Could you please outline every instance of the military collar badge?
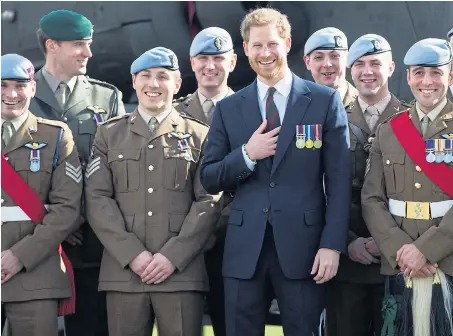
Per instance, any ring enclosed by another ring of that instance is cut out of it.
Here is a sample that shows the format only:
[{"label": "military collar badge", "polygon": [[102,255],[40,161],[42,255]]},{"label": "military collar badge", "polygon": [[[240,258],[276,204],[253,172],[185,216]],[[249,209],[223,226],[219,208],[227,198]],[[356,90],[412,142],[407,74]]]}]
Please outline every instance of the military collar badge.
[{"label": "military collar badge", "polygon": [[39,143],[35,142],[30,144],[25,144],[25,147],[29,148],[31,150],[30,155],[30,170],[33,172],[38,172],[40,169],[40,149],[48,145],[45,143]]}]

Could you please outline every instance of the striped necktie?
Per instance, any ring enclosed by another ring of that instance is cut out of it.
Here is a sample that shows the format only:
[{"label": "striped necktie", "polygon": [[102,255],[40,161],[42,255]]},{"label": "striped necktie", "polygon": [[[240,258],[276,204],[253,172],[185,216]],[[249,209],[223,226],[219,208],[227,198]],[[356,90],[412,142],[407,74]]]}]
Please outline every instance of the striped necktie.
[{"label": "striped necktie", "polygon": [[280,120],[279,113],[274,101],[273,96],[276,90],[273,86],[268,89],[268,95],[266,101],[266,115],[267,123],[266,132],[270,131],[280,126],[281,126]]}]

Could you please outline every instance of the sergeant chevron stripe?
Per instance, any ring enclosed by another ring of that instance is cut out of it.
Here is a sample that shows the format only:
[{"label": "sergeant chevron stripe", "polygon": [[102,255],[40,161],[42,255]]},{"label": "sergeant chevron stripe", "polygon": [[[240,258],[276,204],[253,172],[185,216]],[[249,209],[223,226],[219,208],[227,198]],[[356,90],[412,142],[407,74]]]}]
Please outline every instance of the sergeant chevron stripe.
[{"label": "sergeant chevron stripe", "polygon": [[85,176],[87,179],[95,172],[100,169],[100,157],[95,158],[95,159],[88,163],[87,168],[86,166]]},{"label": "sergeant chevron stripe", "polygon": [[71,163],[66,162],[65,169],[65,174],[72,179],[77,183],[80,183],[82,179],[82,169],[80,165],[77,168],[70,164]]}]

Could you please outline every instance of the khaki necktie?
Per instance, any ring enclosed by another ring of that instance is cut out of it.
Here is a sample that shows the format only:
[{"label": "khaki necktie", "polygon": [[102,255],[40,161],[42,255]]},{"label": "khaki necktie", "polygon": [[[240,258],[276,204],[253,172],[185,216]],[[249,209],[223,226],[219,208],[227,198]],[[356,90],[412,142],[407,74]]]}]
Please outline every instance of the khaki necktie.
[{"label": "khaki necktie", "polygon": [[208,99],[203,103],[202,107],[208,123],[212,120],[212,116],[215,106],[212,100]]},{"label": "khaki necktie", "polygon": [[423,137],[424,136],[428,127],[430,123],[430,118],[426,115],[422,118],[421,123],[421,127]]},{"label": "khaki necktie", "polygon": [[68,87],[66,83],[62,82],[61,82],[58,87],[56,94],[56,98],[61,108],[64,109],[65,105],[67,101],[67,92],[69,88]]},{"label": "khaki necktie", "polygon": [[151,117],[151,118],[148,123],[148,126],[150,130],[151,134],[155,134],[154,133],[158,127],[159,124],[157,118],[155,117]]},{"label": "khaki necktie", "polygon": [[375,106],[371,105],[369,106],[368,106],[365,112],[365,119],[371,131],[374,130],[374,129],[379,118],[379,112],[377,108]]},{"label": "khaki necktie", "polygon": [[13,136],[15,132],[14,126],[13,125],[11,121],[5,121],[2,126],[2,146],[5,147],[7,146]]}]

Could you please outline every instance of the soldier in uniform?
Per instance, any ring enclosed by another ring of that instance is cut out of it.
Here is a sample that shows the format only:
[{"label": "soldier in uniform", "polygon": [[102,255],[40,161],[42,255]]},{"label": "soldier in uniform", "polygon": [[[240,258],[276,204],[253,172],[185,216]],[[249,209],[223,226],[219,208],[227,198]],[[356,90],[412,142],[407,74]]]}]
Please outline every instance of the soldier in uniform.
[{"label": "soldier in uniform", "polygon": [[169,49],[157,47],[146,52],[131,64],[132,81],[139,100],[139,107],[131,114],[112,119],[99,127],[95,138],[92,155],[86,171],[86,199],[88,220],[105,247],[99,281],[99,289],[106,292],[109,329],[109,336],[140,335],[150,335],[153,317],[156,321],[160,336],[201,336],[204,292],[209,289],[203,254],[203,248],[213,233],[220,214],[219,200],[221,195],[212,196],[207,194],[201,185],[199,171],[203,153],[202,149],[207,137],[208,126],[190,116],[178,113],[172,106],[173,95],[180,89],[181,79],[176,55]]},{"label": "soldier in uniform", "polygon": [[390,116],[406,108],[395,96],[389,92],[388,83],[395,69],[390,44],[380,35],[368,34],[359,38],[351,45],[347,58],[347,65],[351,70],[352,79],[358,90],[358,97],[348,106],[347,111],[350,133],[353,170],[352,195],[350,225],[348,237],[348,256],[342,256],[338,273],[329,288],[327,319],[327,331],[329,336],[353,336],[380,335],[382,324],[381,305],[384,294],[384,278],[380,273],[380,252],[374,240],[371,236],[362,217],[361,210],[361,191],[364,179],[369,148],[376,126]]},{"label": "soldier in uniform", "polygon": [[[237,56],[234,52],[232,38],[226,30],[216,27],[203,29],[194,39],[191,46],[190,53],[192,68],[197,78],[198,88],[194,93],[178,100],[174,106],[177,111],[187,114],[210,125],[216,102],[234,93],[227,85],[228,76],[235,68]],[[224,290],[222,272],[223,253],[227,224],[232,197],[231,193],[225,193],[220,201],[222,212],[215,234],[215,245],[205,253],[205,258],[210,290],[207,296],[208,306],[214,332],[216,336],[224,336],[226,332],[225,327]]]},{"label": "soldier in uniform", "polygon": [[447,283],[452,283],[453,267],[453,104],[446,99],[448,86],[452,79],[451,67],[452,53],[447,41],[438,39],[425,39],[414,44],[408,51],[403,62],[408,66],[407,81],[416,99],[416,105],[389,118],[379,126],[370,150],[370,157],[362,192],[363,217],[382,254],[381,273],[386,276],[386,294],[383,307],[385,314],[383,335],[452,335],[452,292]]},{"label": "soldier in uniform", "polygon": [[341,30],[331,27],[327,27],[319,30],[312,34],[307,41],[304,48],[304,59],[307,69],[311,72],[315,82],[338,90],[341,96],[344,105],[346,110],[358,95],[357,89],[346,80],[346,60],[348,52],[348,45],[347,38]]},{"label": "soldier in uniform", "polygon": [[[447,99],[449,99],[451,103],[452,101],[453,103],[453,82],[451,83],[450,84],[449,89],[447,93]],[[448,32],[447,37],[447,38],[449,42],[451,48],[453,49],[453,28]]]},{"label": "soldier in uniform", "polygon": [[83,184],[81,168],[76,147],[70,130],[64,123],[37,118],[29,111],[30,101],[35,93],[34,68],[30,61],[18,54],[8,54],[1,57],[2,105],[1,110],[2,142],[2,193],[1,268],[2,330],[7,317],[12,335],[49,336],[58,335],[57,314],[61,311],[58,306],[73,296],[69,274],[70,265],[65,263],[63,268],[64,257],[59,256],[59,244],[72,232],[77,229]]},{"label": "soldier in uniform", "polygon": [[[91,49],[93,26],[91,22],[81,14],[65,10],[58,10],[49,13],[40,20],[37,36],[39,45],[45,56],[46,62],[43,68],[36,73],[37,91],[30,108],[33,113],[39,117],[66,122],[72,131],[79,153],[83,170],[88,160],[90,151],[98,125],[108,119],[125,113],[121,92],[114,86],[85,76],[87,63],[92,56]],[[63,245],[75,269],[77,296],[76,314],[65,317],[66,332],[68,336],[108,336],[105,295],[97,291],[100,264],[103,247],[81,214],[80,220],[82,224],[79,230],[70,235]]]}]

